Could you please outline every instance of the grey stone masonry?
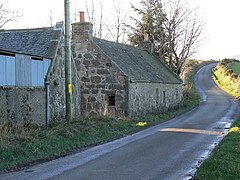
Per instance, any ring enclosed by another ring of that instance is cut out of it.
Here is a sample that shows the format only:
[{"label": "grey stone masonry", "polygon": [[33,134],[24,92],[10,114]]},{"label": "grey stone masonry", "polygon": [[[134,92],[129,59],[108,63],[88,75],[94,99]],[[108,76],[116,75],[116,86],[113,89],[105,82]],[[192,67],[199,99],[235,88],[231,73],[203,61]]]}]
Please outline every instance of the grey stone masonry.
[{"label": "grey stone masonry", "polygon": [[[48,72],[45,80],[50,82],[50,117],[51,121],[56,122],[65,120],[66,107],[65,106],[65,68],[64,47],[64,40],[63,35],[58,39],[57,44],[57,50],[55,53],[54,58]],[[75,120],[81,116],[81,110],[80,106],[81,104],[80,79],[78,75],[75,63],[72,57],[72,82],[73,86],[72,101],[72,116]]]},{"label": "grey stone masonry", "polygon": [[81,111],[84,116],[105,115],[123,117],[127,115],[127,92],[128,80],[126,76],[108,59],[94,43],[89,36],[89,28],[91,32],[92,25],[89,23],[74,23],[73,26],[72,45],[73,57],[77,66],[78,73],[81,79]]},{"label": "grey stone masonry", "polygon": [[44,88],[28,87],[30,88],[18,87],[0,87],[0,125],[5,123],[8,122],[12,122],[14,125],[18,125],[26,123],[31,123],[40,125],[44,125],[45,121],[45,92]]},{"label": "grey stone masonry", "polygon": [[182,89],[180,85],[178,84],[172,84],[152,83],[130,83],[129,88],[129,116],[131,117],[138,116],[142,116],[146,114],[157,114],[160,112],[164,112],[175,107],[179,105],[179,104],[182,100]]}]

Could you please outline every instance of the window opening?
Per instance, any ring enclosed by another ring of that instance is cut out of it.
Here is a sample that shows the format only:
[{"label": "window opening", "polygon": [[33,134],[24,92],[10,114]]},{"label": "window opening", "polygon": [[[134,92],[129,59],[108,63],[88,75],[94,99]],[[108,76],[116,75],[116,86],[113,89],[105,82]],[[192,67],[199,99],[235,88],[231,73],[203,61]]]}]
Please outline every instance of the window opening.
[{"label": "window opening", "polygon": [[166,103],[166,91],[163,91],[163,103]]},{"label": "window opening", "polygon": [[108,105],[111,106],[115,106],[115,95],[108,95]]},{"label": "window opening", "polygon": [[159,103],[159,89],[157,87],[156,92],[156,102],[158,106]]},{"label": "window opening", "polygon": [[177,99],[179,95],[178,90],[177,88],[176,90],[176,99]]}]

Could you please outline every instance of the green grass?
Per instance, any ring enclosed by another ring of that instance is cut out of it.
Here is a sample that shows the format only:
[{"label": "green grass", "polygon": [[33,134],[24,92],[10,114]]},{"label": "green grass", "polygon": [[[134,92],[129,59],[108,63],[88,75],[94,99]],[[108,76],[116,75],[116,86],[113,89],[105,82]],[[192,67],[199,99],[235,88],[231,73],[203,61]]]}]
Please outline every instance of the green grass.
[{"label": "green grass", "polygon": [[196,179],[203,179],[203,180],[207,179],[216,180],[214,179],[221,180],[225,180],[240,179],[240,128],[239,130],[240,124],[240,118],[238,118],[238,120],[234,123],[233,127],[228,134],[213,151],[211,157],[206,160],[205,160],[197,171],[196,175]]},{"label": "green grass", "polygon": [[[218,86],[229,94],[236,98],[240,100],[240,83],[239,78],[235,78],[233,73],[228,73],[229,71],[227,67],[226,66],[228,65],[222,66],[224,65],[218,65],[213,71],[213,76],[212,76],[215,82]],[[234,63],[230,63],[232,64],[236,64],[236,62]],[[238,62],[237,64],[239,64]]]},{"label": "green grass", "polygon": [[190,110],[199,104],[199,97],[193,85],[194,79],[194,75],[198,68],[207,63],[207,62],[198,63],[193,62],[191,70],[188,71],[186,89],[183,103],[181,107],[159,115],[148,115],[143,117],[128,119],[122,119],[103,117],[95,117],[76,120],[76,121],[69,123],[54,124],[51,128],[47,129],[29,124],[22,127],[14,127],[10,124],[5,124],[0,130],[0,171],[9,171],[23,168],[25,166],[31,165],[53,159],[83,150],[92,146],[110,141],[128,135],[172,118]]},{"label": "green grass", "polygon": [[239,75],[240,73],[240,62],[235,62],[230,65],[230,69],[232,69],[235,74]]},{"label": "green grass", "polygon": [[33,164],[39,162],[50,160],[62,156],[83,150],[83,149],[128,135],[167,120],[185,112],[189,110],[190,107],[184,106],[185,108],[174,110],[158,115],[149,115],[129,120],[125,119],[118,119],[105,117],[101,117],[84,119],[65,124],[57,125],[50,129],[41,128],[31,129],[27,126],[16,129],[12,127],[7,126],[1,129],[0,137],[0,170],[3,171],[18,169],[24,166]]},{"label": "green grass", "polygon": [[235,83],[233,83],[227,80],[222,78],[221,75],[215,75],[218,73],[213,72],[213,74],[212,78],[213,78],[215,82],[218,86],[220,88],[226,92],[230,95],[234,97],[239,100],[240,100],[240,91],[239,93],[238,88],[239,84]]}]

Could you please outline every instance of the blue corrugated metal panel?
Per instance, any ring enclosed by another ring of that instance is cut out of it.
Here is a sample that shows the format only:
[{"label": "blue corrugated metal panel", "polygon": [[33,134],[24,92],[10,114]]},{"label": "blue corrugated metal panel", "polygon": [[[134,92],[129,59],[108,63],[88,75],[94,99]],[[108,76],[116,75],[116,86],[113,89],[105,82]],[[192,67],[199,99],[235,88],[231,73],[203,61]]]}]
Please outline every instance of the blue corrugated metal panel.
[{"label": "blue corrugated metal panel", "polygon": [[38,86],[38,82],[37,84],[38,80],[38,61],[32,60],[32,86]]},{"label": "blue corrugated metal panel", "polygon": [[44,86],[44,68],[43,61],[38,61],[38,86]]},{"label": "blue corrugated metal panel", "polygon": [[15,57],[10,56],[0,55],[0,85],[3,86],[14,86],[15,84]]},{"label": "blue corrugated metal panel", "polygon": [[42,60],[44,61],[40,60],[32,60],[32,86],[44,86],[44,80],[48,70],[50,63],[51,60],[47,59]]},{"label": "blue corrugated metal panel", "polygon": [[32,85],[32,81],[31,79],[32,75],[31,64],[31,57],[27,55],[17,54],[15,55],[16,59],[16,86],[30,86]]},{"label": "blue corrugated metal panel", "polygon": [[15,86],[13,85],[20,86],[44,86],[44,80],[49,68],[51,60],[49,59],[39,60],[33,59],[29,56],[28,55],[16,54],[15,57],[10,56],[0,55],[0,86]]},{"label": "blue corrugated metal panel", "polygon": [[5,85],[6,81],[6,64],[5,66],[6,63],[5,56],[0,55],[0,84],[1,86]]},{"label": "blue corrugated metal panel", "polygon": [[15,57],[7,56],[6,57],[6,72],[7,70],[6,77],[6,85],[10,86],[14,86],[15,84],[15,66],[16,60],[15,62]]},{"label": "blue corrugated metal panel", "polygon": [[48,71],[50,64],[51,60],[49,59],[43,59],[44,67],[44,79]]}]

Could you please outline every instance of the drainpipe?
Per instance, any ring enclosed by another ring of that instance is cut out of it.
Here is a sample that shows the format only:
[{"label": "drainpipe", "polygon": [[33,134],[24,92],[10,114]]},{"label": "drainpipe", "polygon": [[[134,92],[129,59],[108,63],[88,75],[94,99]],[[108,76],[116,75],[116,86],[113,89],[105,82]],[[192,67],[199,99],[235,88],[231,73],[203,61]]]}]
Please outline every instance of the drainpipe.
[{"label": "drainpipe", "polygon": [[46,113],[45,122],[45,127],[47,128],[49,127],[50,113],[50,82],[48,81],[45,82],[46,96],[46,111],[45,115]]}]

